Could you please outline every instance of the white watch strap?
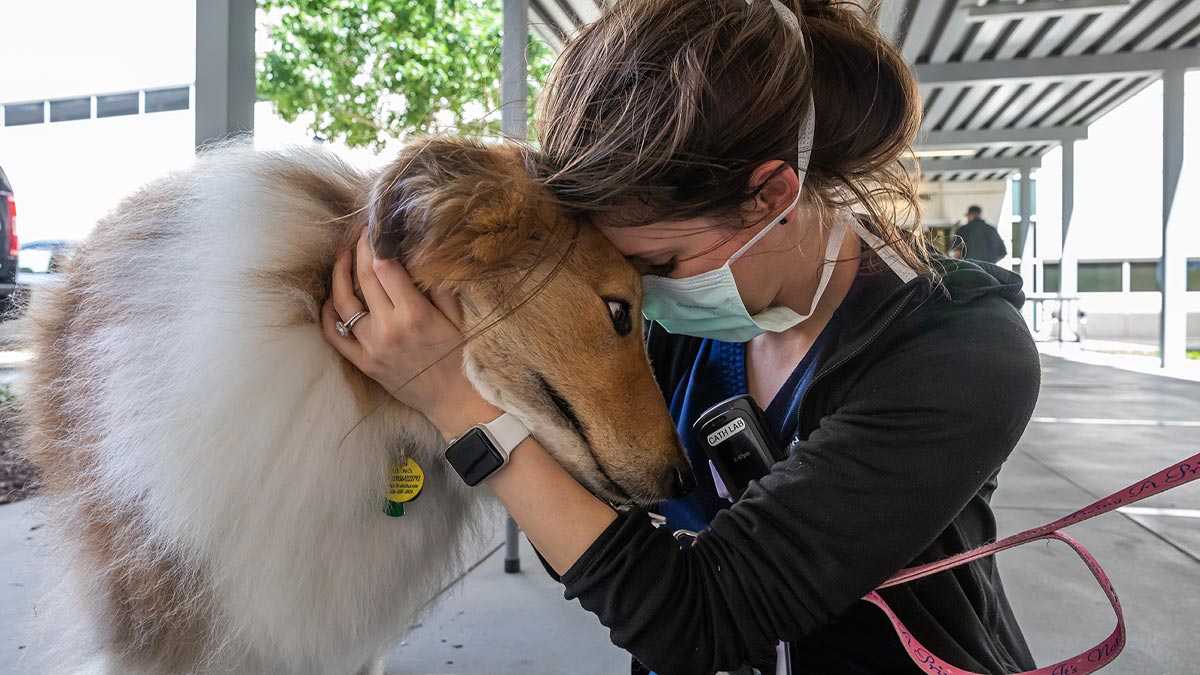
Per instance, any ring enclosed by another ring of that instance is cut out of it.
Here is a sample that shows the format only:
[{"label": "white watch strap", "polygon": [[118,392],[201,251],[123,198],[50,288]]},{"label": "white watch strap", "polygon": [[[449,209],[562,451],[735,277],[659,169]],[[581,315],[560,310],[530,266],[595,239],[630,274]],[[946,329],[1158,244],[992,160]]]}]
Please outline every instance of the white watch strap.
[{"label": "white watch strap", "polygon": [[486,428],[489,434],[496,444],[498,448],[504,455],[506,460],[509,455],[530,433],[521,421],[509,413],[503,413],[493,421],[480,425]]}]

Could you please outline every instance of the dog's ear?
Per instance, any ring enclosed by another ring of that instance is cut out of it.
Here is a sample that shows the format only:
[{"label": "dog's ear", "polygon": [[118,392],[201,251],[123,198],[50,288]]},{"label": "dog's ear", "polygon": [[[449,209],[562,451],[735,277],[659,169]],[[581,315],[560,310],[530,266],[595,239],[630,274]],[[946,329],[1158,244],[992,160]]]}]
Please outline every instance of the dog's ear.
[{"label": "dog's ear", "polygon": [[567,225],[566,219],[537,185],[526,168],[524,149],[514,145],[485,145],[465,140],[435,139],[414,143],[380,174],[372,190],[369,209],[369,240],[377,257],[402,260],[419,284],[427,286],[488,278],[513,267],[534,263],[536,253]]}]

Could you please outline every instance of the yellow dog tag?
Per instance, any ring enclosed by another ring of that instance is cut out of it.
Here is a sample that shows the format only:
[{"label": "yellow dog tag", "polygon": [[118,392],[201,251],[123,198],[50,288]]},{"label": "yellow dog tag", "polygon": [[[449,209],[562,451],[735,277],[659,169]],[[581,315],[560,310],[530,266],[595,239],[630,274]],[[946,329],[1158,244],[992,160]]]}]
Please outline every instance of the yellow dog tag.
[{"label": "yellow dog tag", "polygon": [[394,460],[391,466],[385,511],[388,516],[397,517],[404,515],[404,504],[417,498],[421,491],[424,481],[424,473],[416,462],[411,458]]}]

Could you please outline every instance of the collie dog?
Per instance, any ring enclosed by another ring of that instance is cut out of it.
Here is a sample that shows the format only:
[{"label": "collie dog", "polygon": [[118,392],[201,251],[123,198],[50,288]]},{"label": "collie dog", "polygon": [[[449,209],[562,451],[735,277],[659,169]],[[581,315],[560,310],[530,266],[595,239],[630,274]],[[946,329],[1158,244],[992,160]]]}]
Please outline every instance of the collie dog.
[{"label": "collie dog", "polygon": [[[65,570],[39,614],[57,618],[54,639],[77,671],[108,673],[349,673],[378,671],[379,659],[458,569],[462,537],[485,490],[466,488],[441,457],[446,443],[422,415],[403,405],[342,358],[323,338],[319,318],[336,254],[352,246],[364,226],[377,257],[402,260],[419,287],[448,289],[461,303],[466,319],[464,369],[485,398],[519,417],[567,470],[596,495],[615,503],[647,503],[678,494],[689,469],[641,344],[640,277],[601,235],[571,218],[533,177],[530,149],[438,138],[411,143],[381,172],[365,175],[318,148],[268,152],[230,146],[200,155],[193,168],[155,181],[123,201],[79,248],[61,284],[33,298],[28,317],[35,330],[23,401],[28,457],[41,471],[52,549]],[[410,457],[424,471],[424,489],[401,518],[385,514],[390,465]]]}]

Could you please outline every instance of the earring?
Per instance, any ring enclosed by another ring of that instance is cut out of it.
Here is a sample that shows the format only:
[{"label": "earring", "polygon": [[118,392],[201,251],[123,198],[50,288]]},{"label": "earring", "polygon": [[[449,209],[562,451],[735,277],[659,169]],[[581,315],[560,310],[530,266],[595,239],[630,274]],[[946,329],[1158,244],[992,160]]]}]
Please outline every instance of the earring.
[{"label": "earring", "polygon": [[784,218],[780,220],[780,224],[785,224],[787,223],[787,219],[785,218]]}]

